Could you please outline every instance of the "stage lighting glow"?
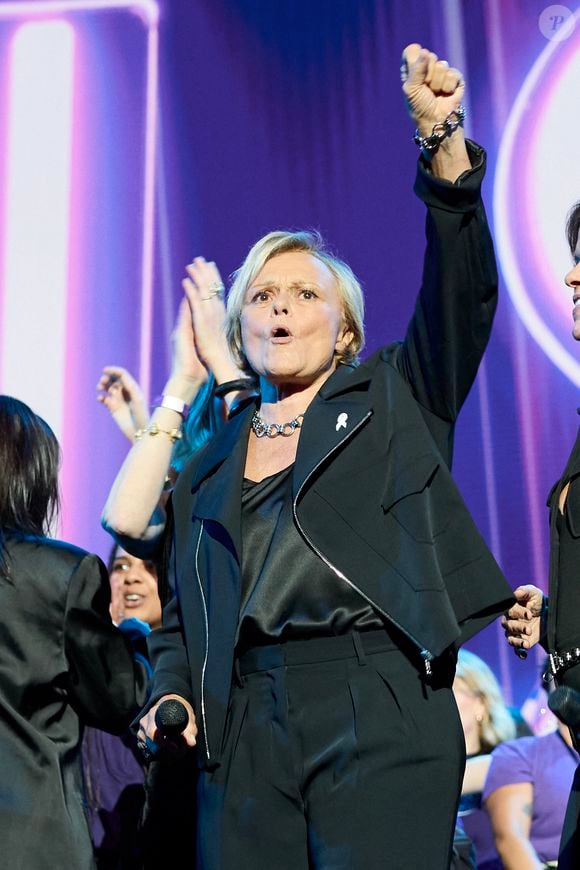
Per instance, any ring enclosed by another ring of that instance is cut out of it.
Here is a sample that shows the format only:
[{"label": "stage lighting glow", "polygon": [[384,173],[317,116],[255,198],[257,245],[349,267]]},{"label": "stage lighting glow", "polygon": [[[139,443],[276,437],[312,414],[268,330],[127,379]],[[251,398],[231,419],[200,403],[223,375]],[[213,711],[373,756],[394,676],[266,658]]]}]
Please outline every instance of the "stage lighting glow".
[{"label": "stage lighting glow", "polygon": [[[64,375],[69,226],[75,36],[72,26],[63,20],[53,20],[20,25],[13,38],[11,46],[5,199],[3,338],[0,369],[3,385],[20,397],[36,396],[35,410],[48,417],[59,436],[62,422],[61,397]],[[38,370],[39,347],[47,364]]]},{"label": "stage lighting glow", "polygon": [[145,148],[143,238],[141,295],[142,299],[140,341],[139,380],[146,398],[150,398],[152,338],[153,304],[155,183],[157,124],[158,84],[158,31],[156,27],[150,27],[148,35]]},{"label": "stage lighting glow", "polygon": [[576,386],[580,386],[580,365],[571,347],[572,305],[570,293],[563,285],[563,277],[572,264],[563,231],[565,214],[578,196],[578,142],[580,138],[580,114],[569,109],[576,104],[580,67],[580,17],[577,10],[575,32],[566,42],[549,42],[530,70],[510,113],[499,150],[494,187],[494,225],[499,260],[508,291],[519,316],[530,334],[553,362]]},{"label": "stage lighting glow", "polygon": [[128,9],[141,15],[149,22],[157,22],[159,12],[157,3],[152,0],[18,0],[18,2],[5,2],[0,5],[0,18],[8,18],[13,19],[19,17],[31,18],[37,16],[63,15],[69,12],[83,12]]}]

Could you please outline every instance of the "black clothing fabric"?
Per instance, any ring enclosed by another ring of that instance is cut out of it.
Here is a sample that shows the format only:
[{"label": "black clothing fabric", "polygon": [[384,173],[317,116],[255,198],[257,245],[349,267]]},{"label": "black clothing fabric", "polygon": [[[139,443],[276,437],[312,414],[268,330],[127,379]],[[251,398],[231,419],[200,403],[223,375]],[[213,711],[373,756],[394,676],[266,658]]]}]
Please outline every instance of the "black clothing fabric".
[{"label": "black clothing fabric", "polygon": [[[550,561],[549,594],[550,605],[548,613],[547,642],[548,650],[562,652],[572,647],[580,645],[580,600],[577,568],[580,556],[580,430],[561,479],[552,487],[548,497],[548,505],[550,513]],[[564,672],[557,682],[580,689],[580,680],[575,672],[580,670],[576,667]],[[568,488],[563,516],[559,509],[560,495],[567,484]]]},{"label": "black clothing fabric", "polygon": [[[574,502],[579,496],[580,481],[576,481],[569,489],[563,514],[557,509],[556,527],[558,536],[558,578],[575,577],[575,582],[559,582],[558,593],[553,603],[556,610],[556,651],[565,651],[580,645],[580,573],[578,569],[579,552],[577,538],[580,533],[580,528],[576,529],[574,523],[579,520],[578,507]],[[576,667],[570,670],[566,685],[572,685],[571,680],[575,683],[573,687],[580,691],[580,668]]]},{"label": "black clothing fabric", "polygon": [[[324,384],[305,413],[292,475],[293,513],[298,530],[336,575],[337,582],[348,581],[388,623],[400,629],[427,661],[478,632],[513,602],[512,592],[479,533],[450,474],[455,421],[472,384],[489,337],[497,300],[497,277],[493,250],[480,195],[485,160],[481,148],[468,144],[474,169],[456,185],[437,179],[420,163],[415,190],[428,206],[427,243],[422,285],[404,342],[385,346],[358,367],[341,365]],[[251,405],[240,412],[184,467],[172,496],[172,521],[165,530],[171,541],[169,579],[175,595],[164,610],[163,627],[152,637],[150,646],[155,668],[150,705],[165,694],[175,693],[190,701],[197,715],[200,764],[212,768],[219,764],[230,695],[241,595],[241,498],[247,443],[253,409]]]},{"label": "black clothing fabric", "polygon": [[[200,772],[199,796],[198,865],[203,868],[301,870],[448,870],[465,754],[463,734],[452,692],[453,660],[437,669],[436,678],[429,684],[418,679],[416,662],[399,649],[385,631],[300,641],[250,651],[240,659],[240,679],[234,685],[222,753],[222,764],[213,771]],[[417,807],[422,821],[417,830]]]},{"label": "black clothing fabric", "polygon": [[[546,644],[549,651],[563,652],[580,645],[580,586],[578,570],[580,559],[580,429],[561,478],[551,489],[547,501],[550,513],[550,548],[549,605]],[[572,787],[562,834],[558,867],[564,870],[576,870],[580,864],[580,772],[577,770]],[[580,691],[580,664],[565,671],[556,678],[556,683]],[[562,516],[559,508],[560,496],[565,485],[569,485]]]},{"label": "black clothing fabric", "polygon": [[477,870],[477,866],[475,849],[471,840],[462,827],[460,822],[457,822],[454,834],[452,857],[450,865],[450,870]]},{"label": "black clothing fabric", "polygon": [[93,867],[92,848],[85,811],[85,798],[81,765],[81,742],[84,723],[121,734],[144,701],[147,678],[146,670],[134,660],[130,644],[112,624],[109,614],[110,589],[107,571],[98,558],[68,544],[13,535],[7,539],[6,550],[9,576],[0,576],[0,700],[0,851],[2,865],[15,870],[51,870],[68,867],[83,870]]},{"label": "black clothing fabric", "polygon": [[337,582],[337,576],[307,545],[296,528],[292,513],[292,480],[290,467],[257,483],[244,479],[242,493],[242,587],[238,651],[256,645],[294,639],[345,634],[352,630],[365,631],[384,627],[384,622],[363,597],[344,581]]}]

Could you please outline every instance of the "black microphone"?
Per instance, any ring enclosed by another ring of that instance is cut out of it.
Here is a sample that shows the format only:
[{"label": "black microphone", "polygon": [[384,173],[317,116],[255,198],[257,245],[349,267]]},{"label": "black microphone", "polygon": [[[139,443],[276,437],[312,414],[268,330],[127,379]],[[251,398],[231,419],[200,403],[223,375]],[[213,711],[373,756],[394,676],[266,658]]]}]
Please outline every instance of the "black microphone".
[{"label": "black microphone", "polygon": [[573,734],[576,744],[580,736],[580,692],[568,686],[560,686],[551,693],[548,698],[548,705],[550,709],[561,722],[569,727]]},{"label": "black microphone", "polygon": [[155,714],[155,723],[158,729],[165,739],[172,742],[179,742],[179,738],[189,722],[189,715],[183,703],[175,699],[168,699],[160,704]]}]

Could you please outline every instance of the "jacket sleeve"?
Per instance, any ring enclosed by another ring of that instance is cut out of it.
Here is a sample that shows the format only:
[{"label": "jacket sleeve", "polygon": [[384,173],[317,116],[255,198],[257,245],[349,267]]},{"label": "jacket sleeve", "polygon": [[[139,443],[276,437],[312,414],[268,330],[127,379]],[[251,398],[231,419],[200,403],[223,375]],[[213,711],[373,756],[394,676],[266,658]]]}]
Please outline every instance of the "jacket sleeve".
[{"label": "jacket sleeve", "polygon": [[167,507],[167,521],[164,533],[163,548],[163,557],[159,565],[160,595],[164,604],[162,626],[151,633],[147,640],[150,659],[154,669],[150,695],[144,713],[165,694],[177,694],[191,703],[195,710],[195,700],[192,695],[189,662],[181,624],[177,591],[173,582],[175,557],[175,525],[172,496]]},{"label": "jacket sleeve", "polygon": [[489,338],[497,301],[497,272],[493,246],[480,193],[480,188],[485,170],[485,153],[478,145],[467,142],[472,167],[454,183],[435,178],[420,161],[414,190],[428,207],[426,226],[427,246],[424,261],[422,283],[415,309],[404,340],[395,357],[395,365],[408,383],[422,407],[449,422],[454,422],[473,382]]},{"label": "jacket sleeve", "polygon": [[84,723],[114,733],[121,733],[128,725],[145,700],[148,680],[147,668],[138,655],[134,655],[131,643],[113,624],[109,613],[110,587],[106,568],[97,556],[87,554],[77,565],[72,574],[68,586],[64,625],[64,647],[68,668],[68,690],[72,705]]}]

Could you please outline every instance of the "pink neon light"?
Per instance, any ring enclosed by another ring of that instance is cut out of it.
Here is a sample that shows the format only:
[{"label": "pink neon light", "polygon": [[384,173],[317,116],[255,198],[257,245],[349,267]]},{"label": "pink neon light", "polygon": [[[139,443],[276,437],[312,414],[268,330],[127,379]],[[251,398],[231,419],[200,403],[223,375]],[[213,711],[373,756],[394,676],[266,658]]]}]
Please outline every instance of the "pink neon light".
[{"label": "pink neon light", "polygon": [[117,9],[128,9],[145,16],[148,21],[153,22],[158,21],[159,11],[157,4],[154,0],[19,0],[19,2],[8,2],[0,4],[0,18],[11,18],[22,17],[58,15],[74,12],[99,11]]},{"label": "pink neon light", "polygon": [[146,102],[145,163],[144,188],[144,216],[142,262],[142,300],[140,344],[139,378],[146,400],[150,398],[152,340],[154,231],[156,152],[158,76],[158,31],[156,26],[152,25],[149,31],[148,40]]},{"label": "pink neon light", "polygon": [[[2,354],[3,386],[32,404],[60,432],[62,420],[62,384],[64,377],[64,319],[67,292],[70,210],[69,200],[71,160],[74,33],[68,22],[53,20],[22,25],[13,37],[11,54],[5,201],[4,268],[4,302]],[[22,355],[23,336],[30,345],[30,353]],[[52,360],[48,371],[41,368],[43,357]]]}]

